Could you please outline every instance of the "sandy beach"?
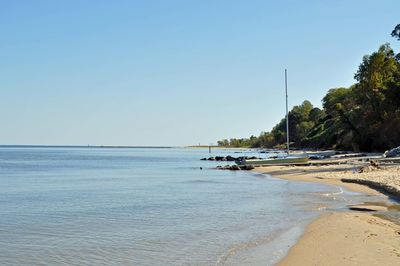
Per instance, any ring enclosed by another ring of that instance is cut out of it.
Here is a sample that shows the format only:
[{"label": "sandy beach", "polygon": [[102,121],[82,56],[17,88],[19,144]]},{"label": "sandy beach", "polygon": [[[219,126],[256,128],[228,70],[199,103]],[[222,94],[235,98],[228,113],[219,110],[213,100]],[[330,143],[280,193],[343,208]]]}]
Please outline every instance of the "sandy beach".
[{"label": "sandy beach", "polygon": [[[287,256],[278,265],[400,265],[400,225],[373,215],[373,212],[363,212],[350,210],[346,212],[331,212],[325,213],[307,227],[304,234],[295,246],[291,248]],[[320,183],[344,187],[349,190],[369,194],[389,193],[393,196],[398,196],[400,185],[400,166],[374,167],[367,163],[360,163],[356,161],[344,161],[340,164],[330,165],[295,166],[275,166],[257,167],[253,171],[272,175],[272,176],[288,180]],[[384,210],[398,207],[379,204],[369,204],[355,207],[373,210]]]}]

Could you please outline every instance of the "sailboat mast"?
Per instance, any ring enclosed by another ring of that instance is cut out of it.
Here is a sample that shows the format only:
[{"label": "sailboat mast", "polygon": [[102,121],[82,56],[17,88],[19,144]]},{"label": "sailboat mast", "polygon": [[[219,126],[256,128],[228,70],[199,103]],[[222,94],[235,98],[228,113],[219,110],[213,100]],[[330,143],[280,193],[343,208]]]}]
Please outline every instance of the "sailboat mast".
[{"label": "sailboat mast", "polygon": [[285,69],[285,85],[286,101],[286,129],[287,145],[287,153],[289,156],[289,124],[288,107],[288,101],[287,84],[287,69]]}]

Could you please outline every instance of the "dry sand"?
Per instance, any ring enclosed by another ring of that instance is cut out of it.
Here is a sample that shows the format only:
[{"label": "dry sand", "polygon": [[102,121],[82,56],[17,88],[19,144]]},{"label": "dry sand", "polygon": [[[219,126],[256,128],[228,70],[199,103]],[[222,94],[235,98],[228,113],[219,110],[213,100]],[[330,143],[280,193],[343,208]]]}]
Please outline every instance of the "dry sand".
[{"label": "dry sand", "polygon": [[278,264],[281,265],[400,265],[400,227],[388,221],[367,214],[355,212],[350,213],[333,213],[325,215],[315,221],[307,228],[305,233],[298,243],[291,249],[287,257]]},{"label": "dry sand", "polygon": [[[400,265],[400,229],[399,225],[375,216],[370,213],[363,213],[356,211],[348,211],[350,212],[330,213],[322,216],[308,226],[304,234],[296,245],[290,249],[288,256],[282,260],[278,265]],[[252,171],[266,173],[276,177],[289,180],[321,183],[345,187],[350,190],[370,194],[379,194],[381,193],[367,186],[354,183],[342,182],[342,178],[353,181],[362,180],[372,181],[375,185],[382,185],[396,190],[400,188],[400,167],[386,167],[385,169],[365,168],[363,173],[359,173],[360,165],[349,163],[337,165],[315,166],[276,166],[258,167]],[[383,206],[366,206],[373,209],[379,209]]]}]

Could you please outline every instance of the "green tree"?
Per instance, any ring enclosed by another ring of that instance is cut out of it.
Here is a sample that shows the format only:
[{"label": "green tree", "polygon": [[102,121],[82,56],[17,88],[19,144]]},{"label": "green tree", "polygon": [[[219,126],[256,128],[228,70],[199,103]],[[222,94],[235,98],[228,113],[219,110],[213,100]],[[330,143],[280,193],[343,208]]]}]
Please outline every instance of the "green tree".
[{"label": "green tree", "polygon": [[358,128],[363,132],[360,144],[364,150],[372,150],[389,148],[398,143],[400,121],[398,113],[400,106],[398,105],[399,99],[398,99],[400,87],[400,66],[394,52],[387,43],[380,47],[378,51],[364,57],[355,77],[358,82],[354,88],[356,96],[355,101],[359,107],[356,111],[360,117]]},{"label": "green tree", "polygon": [[[357,151],[368,151],[383,150],[400,145],[400,53],[396,54],[388,44],[383,44],[377,51],[363,57],[362,61],[355,75],[356,83],[349,88],[338,88],[330,89],[322,100],[323,110],[316,108],[308,101],[304,101],[301,105],[295,106],[289,111],[289,126],[291,145],[298,148],[307,147],[320,148],[351,149]],[[258,137],[252,136],[248,139],[231,139],[228,145],[236,147],[272,147],[283,146],[286,141],[286,117],[272,128],[271,132],[262,132]],[[400,23],[391,34],[400,40]]]},{"label": "green tree", "polygon": [[397,24],[391,34],[391,36],[397,38],[399,41],[400,39],[400,24],[398,24],[398,26]]}]

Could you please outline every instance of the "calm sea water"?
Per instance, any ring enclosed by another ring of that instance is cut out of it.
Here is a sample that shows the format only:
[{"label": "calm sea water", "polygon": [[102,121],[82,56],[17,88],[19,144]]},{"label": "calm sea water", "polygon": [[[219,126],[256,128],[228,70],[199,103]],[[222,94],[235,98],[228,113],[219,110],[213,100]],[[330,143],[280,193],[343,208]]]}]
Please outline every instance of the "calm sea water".
[{"label": "calm sea water", "polygon": [[[364,201],[366,196],[355,193],[341,192],[339,188],[314,184],[290,182],[252,173],[223,171],[213,169],[218,163],[198,160],[209,155],[207,149],[139,149],[59,148],[0,148],[0,265],[220,265],[270,265],[278,261],[301,234],[305,225],[320,212],[319,207],[326,206],[330,209],[342,209],[346,204]],[[214,150],[212,155],[234,155],[232,151]]]}]

